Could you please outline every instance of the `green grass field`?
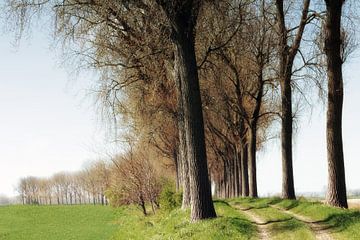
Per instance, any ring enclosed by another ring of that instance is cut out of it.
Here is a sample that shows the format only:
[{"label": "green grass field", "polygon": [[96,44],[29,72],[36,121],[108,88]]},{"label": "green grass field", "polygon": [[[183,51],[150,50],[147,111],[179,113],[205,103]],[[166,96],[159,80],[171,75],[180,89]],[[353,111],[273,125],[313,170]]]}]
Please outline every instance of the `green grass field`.
[{"label": "green grass field", "polygon": [[189,223],[189,212],[178,209],[171,212],[160,211],[156,214],[144,217],[139,209],[134,206],[115,209],[110,207],[96,206],[14,206],[0,207],[0,240],[126,240],[135,239],[144,240],[148,239],[159,240],[167,239],[220,240],[226,239],[253,240],[258,239],[257,227],[243,211],[233,207],[238,205],[257,215],[266,221],[272,239],[276,240],[289,239],[309,240],[314,239],[314,234],[306,224],[291,217],[277,208],[286,209],[323,223],[329,226],[333,239],[345,240],[360,239],[360,212],[356,210],[345,210],[328,207],[320,203],[302,200],[294,201],[275,199],[259,199],[243,198],[224,201],[215,201],[218,218],[194,223]]},{"label": "green grass field", "polygon": [[109,207],[93,206],[12,206],[0,207],[0,240],[105,240],[110,238],[118,228],[116,222],[117,216],[117,212]]}]

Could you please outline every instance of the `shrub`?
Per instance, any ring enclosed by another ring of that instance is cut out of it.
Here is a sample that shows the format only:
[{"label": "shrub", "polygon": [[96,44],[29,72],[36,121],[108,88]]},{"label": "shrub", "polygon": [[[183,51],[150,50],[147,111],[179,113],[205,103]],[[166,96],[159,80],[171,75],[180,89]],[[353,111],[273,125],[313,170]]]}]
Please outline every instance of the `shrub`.
[{"label": "shrub", "polygon": [[170,211],[181,206],[182,200],[182,193],[180,192],[176,192],[175,185],[173,181],[168,180],[164,180],[164,181],[161,193],[160,194],[160,208],[166,211]]}]

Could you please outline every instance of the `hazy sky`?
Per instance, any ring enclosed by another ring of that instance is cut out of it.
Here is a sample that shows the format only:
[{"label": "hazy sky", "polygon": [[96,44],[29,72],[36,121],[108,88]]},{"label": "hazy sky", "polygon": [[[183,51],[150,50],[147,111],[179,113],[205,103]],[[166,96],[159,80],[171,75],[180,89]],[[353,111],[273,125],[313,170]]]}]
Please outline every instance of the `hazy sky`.
[{"label": "hazy sky", "polygon": [[[98,157],[98,152],[105,147],[106,143],[104,131],[91,104],[91,99],[85,98],[86,89],[90,87],[91,79],[81,78],[75,81],[70,77],[65,69],[57,67],[59,60],[57,54],[49,48],[50,41],[48,35],[40,32],[35,32],[29,40],[23,40],[19,48],[12,47],[13,36],[5,33],[0,36],[0,194],[15,195],[14,189],[20,177],[31,175],[38,176],[49,176],[58,171],[71,171],[80,169],[84,162]],[[294,169],[296,190],[301,192],[310,191],[323,191],[327,182],[326,148],[325,141],[325,108],[320,100],[310,115],[303,112],[300,129],[294,139]],[[343,127],[347,184],[349,189],[360,188],[360,149],[359,145],[360,125],[356,123],[360,118],[359,106],[360,102],[360,57],[352,59],[345,67],[345,84],[344,122]],[[262,195],[281,191],[281,161],[278,141],[274,141],[259,153],[258,166],[258,185],[259,191]]]},{"label": "hazy sky", "polygon": [[105,144],[104,137],[104,131],[92,105],[93,99],[86,96],[92,79],[81,78],[76,80],[70,77],[67,70],[57,67],[59,60],[59,55],[49,48],[50,43],[48,35],[38,31],[28,40],[23,40],[19,48],[12,45],[14,35],[6,34],[0,35],[0,150],[0,193],[14,195],[13,189],[19,178],[27,175],[42,176],[48,176],[58,171],[71,171],[80,169],[83,163],[98,158],[97,152],[102,150]]}]

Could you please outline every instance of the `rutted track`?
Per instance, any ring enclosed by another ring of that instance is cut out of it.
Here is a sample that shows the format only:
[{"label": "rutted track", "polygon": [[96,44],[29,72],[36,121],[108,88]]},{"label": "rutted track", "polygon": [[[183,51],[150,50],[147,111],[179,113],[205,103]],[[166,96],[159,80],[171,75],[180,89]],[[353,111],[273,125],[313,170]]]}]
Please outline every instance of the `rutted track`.
[{"label": "rutted track", "polygon": [[281,208],[277,207],[273,205],[269,205],[272,207],[287,214],[304,223],[309,226],[309,227],[313,232],[317,240],[333,240],[333,239],[330,234],[329,229],[327,226],[319,222],[314,221],[309,218],[292,212],[288,210],[285,210]]},{"label": "rutted track", "polygon": [[270,240],[271,238],[271,236],[267,226],[268,223],[252,212],[249,210],[252,208],[242,208],[239,206],[237,206],[233,205],[233,207],[241,211],[257,226],[258,234],[260,240]]}]

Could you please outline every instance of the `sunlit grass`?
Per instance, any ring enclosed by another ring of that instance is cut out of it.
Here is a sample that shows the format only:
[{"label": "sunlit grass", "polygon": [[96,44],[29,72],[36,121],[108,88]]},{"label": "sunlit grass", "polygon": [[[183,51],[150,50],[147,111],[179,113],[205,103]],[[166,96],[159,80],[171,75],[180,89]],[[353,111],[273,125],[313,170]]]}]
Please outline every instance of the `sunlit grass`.
[{"label": "sunlit grass", "polygon": [[115,211],[109,207],[97,206],[89,206],[12,206],[0,207],[0,239],[3,240],[101,240],[108,239],[118,227],[114,222],[117,217]]},{"label": "sunlit grass", "polygon": [[175,210],[170,213],[160,212],[155,215],[146,217],[142,216],[138,209],[132,208],[123,208],[119,221],[121,225],[116,235],[113,239],[167,239],[193,239],[206,240],[211,239],[215,240],[230,239],[256,239],[256,227],[247,220],[245,216],[224,202],[219,201],[215,203],[218,218],[206,220],[195,223],[190,223],[189,218],[190,214],[189,211],[184,211],[180,209]]}]

